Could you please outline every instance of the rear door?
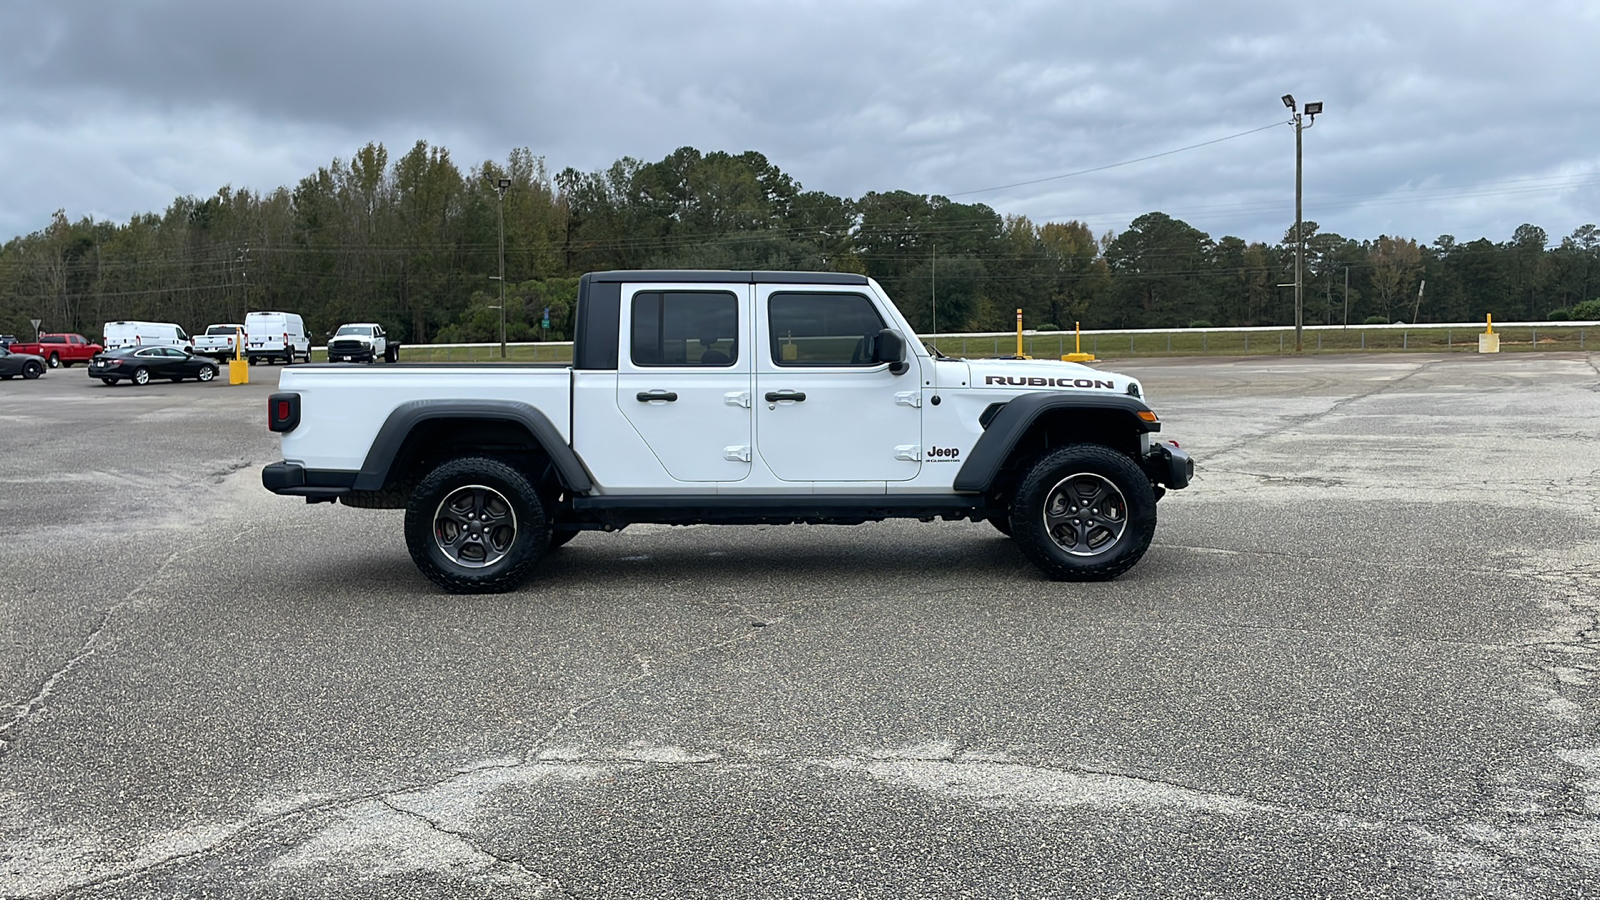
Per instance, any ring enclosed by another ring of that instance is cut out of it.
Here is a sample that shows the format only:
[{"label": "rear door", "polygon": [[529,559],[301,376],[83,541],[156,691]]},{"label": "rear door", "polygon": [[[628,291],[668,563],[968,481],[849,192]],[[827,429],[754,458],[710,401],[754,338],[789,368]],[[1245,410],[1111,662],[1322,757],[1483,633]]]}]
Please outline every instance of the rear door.
[{"label": "rear door", "polygon": [[806,287],[798,290],[792,285],[764,285],[757,288],[757,337],[763,352],[756,371],[755,386],[757,447],[763,460],[780,480],[795,482],[882,482],[912,480],[920,471],[921,408],[916,356],[910,357],[911,371],[896,377],[887,364],[872,362],[873,338],[888,325],[871,298],[859,288]]},{"label": "rear door", "polygon": [[621,333],[616,401],[622,414],[643,439],[672,480],[680,482],[731,482],[746,479],[751,469],[752,435],[749,283],[626,285],[622,294]]}]

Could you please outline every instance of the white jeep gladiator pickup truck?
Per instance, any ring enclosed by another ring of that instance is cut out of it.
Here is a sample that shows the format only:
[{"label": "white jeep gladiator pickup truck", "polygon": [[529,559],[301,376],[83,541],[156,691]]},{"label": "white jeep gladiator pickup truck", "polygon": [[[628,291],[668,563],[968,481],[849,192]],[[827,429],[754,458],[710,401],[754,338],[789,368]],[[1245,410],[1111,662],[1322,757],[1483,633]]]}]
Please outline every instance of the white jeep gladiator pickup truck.
[{"label": "white jeep gladiator pickup truck", "polygon": [[906,338],[914,333],[876,281],[853,274],[727,271],[617,271],[586,274],[579,282],[573,364],[404,364],[377,369],[317,363],[286,369],[268,404],[268,428],[282,435],[283,461],[264,467],[263,486],[276,493],[365,508],[403,508],[406,544],[419,570],[449,592],[490,592],[514,589],[547,552],[585,530],[617,530],[631,524],[861,523],[895,517],[989,520],[1052,579],[1105,581],[1135,565],[1153,539],[1158,497],[1189,484],[1194,464],[1178,446],[1151,439],[1161,427],[1135,379],[1060,361],[950,359]]}]

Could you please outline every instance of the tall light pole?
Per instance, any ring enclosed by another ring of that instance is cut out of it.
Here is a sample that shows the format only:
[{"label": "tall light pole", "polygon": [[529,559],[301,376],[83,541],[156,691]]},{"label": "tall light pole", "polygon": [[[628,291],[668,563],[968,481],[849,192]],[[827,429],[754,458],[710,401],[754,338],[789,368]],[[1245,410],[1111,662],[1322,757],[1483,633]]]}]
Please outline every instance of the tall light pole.
[{"label": "tall light pole", "polygon": [[1303,260],[1305,243],[1302,225],[1302,200],[1303,196],[1302,179],[1303,168],[1302,131],[1314,124],[1315,116],[1323,112],[1323,102],[1310,102],[1305,105],[1304,114],[1311,120],[1303,124],[1301,111],[1297,108],[1295,98],[1290,94],[1284,94],[1281,99],[1284,105],[1291,110],[1296,139],[1295,212],[1295,335],[1295,351],[1300,352],[1303,348],[1302,334],[1303,322]]},{"label": "tall light pole", "polygon": [[511,179],[502,178],[497,181],[495,185],[499,201],[499,262],[500,302],[499,306],[500,316],[500,354],[502,359],[507,358],[506,324],[505,320],[504,237],[504,223],[503,200],[505,192],[511,185]]}]

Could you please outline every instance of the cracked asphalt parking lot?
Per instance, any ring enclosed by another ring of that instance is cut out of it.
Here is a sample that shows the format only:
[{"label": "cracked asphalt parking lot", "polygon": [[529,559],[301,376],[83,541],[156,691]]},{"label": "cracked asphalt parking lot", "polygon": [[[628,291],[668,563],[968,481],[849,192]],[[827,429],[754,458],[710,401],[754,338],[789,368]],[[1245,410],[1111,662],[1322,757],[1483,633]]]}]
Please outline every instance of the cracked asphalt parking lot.
[{"label": "cracked asphalt parking lot", "polygon": [[1199,461],[1197,484],[1162,501],[1156,542],[1142,564],[1113,584],[1048,583],[988,524],[894,522],[852,527],[639,528],[577,537],[516,594],[446,597],[413,570],[395,512],[306,505],[260,489],[259,467],[279,458],[262,413],[278,369],[252,369],[254,383],[104,388],[74,369],[0,386],[0,897],[24,898],[290,897],[1580,897],[1600,895],[1600,599],[1600,372],[1595,355],[1548,353],[1142,361],[1106,365],[1141,377],[1167,428]]}]

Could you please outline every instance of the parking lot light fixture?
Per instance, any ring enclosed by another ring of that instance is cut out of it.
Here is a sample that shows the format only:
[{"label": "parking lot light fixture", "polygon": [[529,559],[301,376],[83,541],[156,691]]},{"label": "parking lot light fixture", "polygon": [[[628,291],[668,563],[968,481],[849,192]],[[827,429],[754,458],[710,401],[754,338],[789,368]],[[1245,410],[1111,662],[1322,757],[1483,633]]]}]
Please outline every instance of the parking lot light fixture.
[{"label": "parking lot light fixture", "polygon": [[1285,94],[1281,98],[1285,106],[1293,112],[1290,124],[1294,126],[1296,141],[1295,216],[1294,238],[1295,244],[1295,275],[1294,279],[1295,293],[1295,349],[1297,353],[1303,351],[1303,260],[1305,249],[1303,226],[1303,130],[1314,124],[1314,117],[1323,111],[1323,103],[1319,101],[1305,104],[1304,116],[1310,116],[1311,122],[1304,122],[1302,112],[1297,109],[1293,95]]},{"label": "parking lot light fixture", "polygon": [[504,216],[503,205],[504,195],[511,185],[511,179],[501,178],[495,184],[498,199],[499,215],[499,271],[498,280],[500,284],[500,353],[502,359],[507,358],[507,346],[505,310]]}]

